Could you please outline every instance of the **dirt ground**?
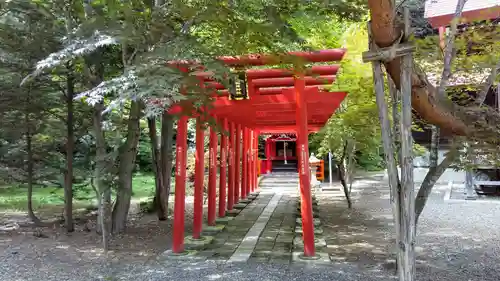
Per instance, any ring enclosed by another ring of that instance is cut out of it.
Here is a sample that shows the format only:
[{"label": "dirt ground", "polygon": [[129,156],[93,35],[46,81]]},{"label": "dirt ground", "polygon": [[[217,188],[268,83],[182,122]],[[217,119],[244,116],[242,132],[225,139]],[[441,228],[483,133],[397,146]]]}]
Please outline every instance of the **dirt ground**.
[{"label": "dirt ground", "polygon": [[[110,242],[110,249],[107,260],[101,247],[101,237],[95,230],[97,217],[93,214],[81,215],[75,219],[75,231],[68,234],[61,223],[52,223],[52,227],[33,227],[27,220],[25,213],[5,213],[0,216],[0,248],[5,253],[15,255],[23,254],[28,256],[31,254],[48,253],[69,264],[81,262],[85,260],[99,260],[139,263],[145,262],[168,249],[171,245],[172,217],[165,221],[158,221],[156,214],[146,214],[138,212],[129,216],[129,220],[125,234],[111,237]],[[186,202],[186,222],[192,222],[192,203]],[[186,232],[190,232],[190,224],[186,223]]]},{"label": "dirt ground", "polygon": [[[4,229],[0,234],[0,280],[114,280],[113,276],[122,276],[120,280],[173,280],[167,266],[150,263],[159,254],[170,248],[171,240],[171,220],[159,223],[154,214],[141,214],[131,215],[126,234],[112,238],[109,256],[105,257],[100,247],[100,237],[93,229],[96,222],[80,220],[74,233],[67,234],[61,225],[52,228],[34,229],[30,227],[20,227],[11,231],[4,228],[16,226],[12,220],[22,221],[26,216],[2,214],[0,224]],[[419,222],[417,238],[417,280],[475,281],[500,280],[500,203],[487,201],[444,201],[445,188],[437,185]],[[376,178],[364,180],[362,184],[353,187],[353,209],[347,210],[343,196],[337,192],[318,194],[321,218],[328,252],[333,262],[327,271],[316,272],[326,274],[322,280],[372,280],[366,277],[382,276],[378,280],[388,280],[393,277],[393,260],[394,234],[388,189],[385,183]],[[270,265],[270,269],[260,271],[271,276],[260,280],[281,280],[292,268],[284,269],[283,273]],[[186,233],[190,233],[192,201],[186,201]],[[341,272],[363,276],[354,278],[335,279],[335,274]],[[182,266],[174,274],[188,274]],[[223,277],[226,269],[213,268]],[[349,271],[336,270],[343,266],[349,266]],[[190,276],[176,280],[195,280]],[[300,268],[295,279],[303,275]],[[200,276],[205,276],[206,272],[200,271]],[[245,270],[246,265],[237,270]]]}]

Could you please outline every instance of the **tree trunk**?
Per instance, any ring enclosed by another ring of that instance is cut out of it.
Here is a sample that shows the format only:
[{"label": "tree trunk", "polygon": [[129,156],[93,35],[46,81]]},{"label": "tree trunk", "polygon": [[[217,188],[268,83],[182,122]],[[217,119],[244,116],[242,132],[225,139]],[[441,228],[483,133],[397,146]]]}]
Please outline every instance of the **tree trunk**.
[{"label": "tree trunk", "polygon": [[96,184],[95,189],[99,209],[97,231],[102,234],[103,242],[103,247],[106,252],[108,249],[108,239],[110,231],[111,203],[111,187],[106,179],[108,171],[107,156],[105,134],[102,127],[102,116],[104,108],[103,103],[99,103],[94,106],[93,121],[93,128],[96,141],[96,149],[95,164],[93,179]]},{"label": "tree trunk", "polygon": [[27,185],[28,189],[27,194],[28,215],[31,221],[37,226],[41,224],[40,220],[35,214],[33,210],[32,201],[33,186],[34,178],[34,164],[32,144],[32,135],[30,125],[30,120],[28,111],[26,110],[25,114],[26,130],[25,136],[26,138],[27,164]]},{"label": "tree trunk", "polygon": [[121,233],[125,231],[132,193],[132,179],[137,151],[137,147],[140,133],[140,122],[141,107],[139,101],[131,101],[127,130],[127,136],[125,142],[119,149],[118,187],[116,200],[112,215],[112,231],[115,233]]},{"label": "tree trunk", "polygon": [[[453,162],[458,155],[459,146],[453,146],[448,153],[446,157],[442,161],[435,169],[430,168],[420,187],[419,191],[416,198],[416,204],[415,208],[416,216],[416,222],[418,222],[418,219],[426,204],[428,197],[431,193],[433,187],[436,182],[444,172]],[[475,105],[479,107],[482,106],[486,98],[488,92],[494,82],[498,72],[500,69],[500,60],[496,66],[492,68],[490,73],[484,86],[474,102]]]},{"label": "tree trunk", "polygon": [[104,199],[104,194],[100,193],[98,189],[96,187],[95,192],[96,190],[96,196],[98,203],[98,223],[100,230],[101,228],[102,241],[103,249],[105,254],[107,254],[109,249],[109,236],[108,227],[106,226],[110,225],[106,223],[106,207],[104,202],[105,198]]},{"label": "tree trunk", "polygon": [[157,133],[156,122],[156,118],[149,117],[148,120],[148,126],[152,157],[153,170],[155,177],[155,194],[153,204],[154,208],[157,212],[158,220],[167,220],[167,215],[163,200],[165,196],[162,196],[162,190],[164,190],[163,175],[163,170],[161,161],[160,150]]},{"label": "tree trunk", "polygon": [[[436,88],[429,83],[424,73],[415,68],[412,77],[412,107],[426,121],[454,134],[460,135],[464,135],[468,132],[467,127],[464,122],[456,117],[442,104],[436,95]],[[393,0],[368,0],[371,18],[371,30],[374,41],[379,48],[388,47],[398,40],[402,30],[400,26],[396,26],[396,22]],[[401,86],[400,76],[401,70],[401,58],[396,58],[384,64],[386,69],[399,90]]]},{"label": "tree trunk", "polygon": [[415,210],[416,214],[415,219],[417,223],[422,212],[433,187],[437,181],[445,171],[453,162],[459,151],[455,148],[452,148],[446,156],[437,167],[428,169],[430,170],[426,175],[417,194],[415,204]]},{"label": "tree trunk", "polygon": [[161,140],[161,157],[163,181],[163,187],[161,195],[162,201],[164,205],[165,212],[168,216],[168,205],[171,187],[171,183],[173,162],[173,147],[174,125],[174,118],[166,111],[164,111],[162,117]]},{"label": "tree trunk", "polygon": [[337,162],[338,174],[341,184],[342,184],[344,193],[348,207],[350,210],[352,207],[352,201],[350,195],[350,188],[348,184],[348,177],[349,179],[348,170],[347,171],[348,167],[349,164],[346,165],[346,157],[347,159],[349,153],[348,151],[350,144],[349,146],[349,141],[345,141],[343,149],[343,153],[341,157]]},{"label": "tree trunk", "polygon": [[73,192],[72,188],[73,178],[73,164],[74,142],[73,114],[74,110],[73,108],[74,88],[74,79],[72,71],[72,67],[69,62],[66,67],[67,71],[68,71],[67,76],[66,86],[67,90],[66,97],[67,117],[66,122],[67,131],[66,154],[66,168],[64,188],[65,208],[64,206],[65,221],[65,225],[67,232],[74,232],[73,213]]},{"label": "tree trunk", "polygon": [[431,131],[431,141],[429,153],[429,168],[436,168],[438,164],[439,152],[439,141],[440,135],[439,128],[436,126],[432,126]]}]

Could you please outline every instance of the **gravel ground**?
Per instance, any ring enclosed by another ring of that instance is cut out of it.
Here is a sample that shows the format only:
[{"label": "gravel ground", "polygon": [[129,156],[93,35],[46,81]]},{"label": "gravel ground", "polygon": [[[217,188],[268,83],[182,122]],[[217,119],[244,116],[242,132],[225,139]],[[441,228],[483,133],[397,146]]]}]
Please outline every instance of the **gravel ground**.
[{"label": "gravel ground", "polygon": [[[482,280],[500,280],[500,216],[500,204],[492,200],[472,201],[443,201],[447,186],[441,185],[435,187],[420,219],[417,231],[417,270],[418,280],[451,280],[455,281]],[[320,206],[325,233],[330,236],[326,238],[331,258],[341,263],[355,266],[364,272],[368,270],[379,270],[383,272],[394,272],[394,255],[391,255],[394,243],[394,234],[388,187],[378,180],[367,181],[353,188],[354,206],[352,210],[347,210],[344,198],[332,196],[340,194],[334,192],[320,196]]]},{"label": "gravel ground", "polygon": [[[315,267],[298,264],[288,265],[254,263],[226,265],[213,262],[175,263],[156,258],[157,254],[168,248],[170,241],[170,226],[166,223],[158,225],[153,216],[144,216],[133,223],[129,233],[113,242],[114,251],[107,260],[96,247],[98,239],[94,233],[80,230],[70,236],[60,233],[56,230],[44,230],[48,238],[37,238],[29,233],[0,233],[0,280],[73,280],[77,281],[98,280],[274,280],[364,280],[392,280],[391,246],[393,235],[388,190],[380,181],[364,181],[362,185],[354,189],[354,210],[347,210],[343,198],[326,193],[318,195],[328,246],[327,250],[336,262],[326,267]],[[500,280],[500,271],[498,267],[500,260],[500,204],[486,202],[457,202],[443,201],[444,189],[438,187],[429,202],[419,224],[417,245],[418,255],[417,280],[451,280],[456,281],[481,280]]]}]

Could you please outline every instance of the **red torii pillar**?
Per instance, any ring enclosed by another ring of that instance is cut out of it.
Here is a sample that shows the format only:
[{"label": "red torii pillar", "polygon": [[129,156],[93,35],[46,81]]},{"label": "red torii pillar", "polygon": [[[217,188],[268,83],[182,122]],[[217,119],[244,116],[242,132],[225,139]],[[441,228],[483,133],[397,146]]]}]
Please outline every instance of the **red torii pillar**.
[{"label": "red torii pillar", "polygon": [[241,199],[245,199],[247,197],[248,185],[248,145],[249,133],[249,129],[245,127],[243,130],[243,139],[242,144],[243,142],[242,159],[242,166],[241,193],[240,195]]},{"label": "red torii pillar", "polygon": [[228,138],[227,134],[228,128],[228,122],[226,118],[222,119],[223,130],[221,134],[220,155],[220,162],[219,185],[219,217],[225,217],[226,209],[226,179],[227,173],[226,175],[227,163],[227,144]]},{"label": "red torii pillar", "polygon": [[229,140],[228,163],[228,196],[227,209],[232,211],[234,203],[235,179],[235,155],[234,157],[235,149],[235,124],[231,121],[229,128]]},{"label": "red torii pillar", "polygon": [[269,137],[268,137],[265,142],[265,146],[266,162],[266,173],[269,174],[271,173],[272,168],[271,151],[271,141]]},{"label": "red torii pillar", "polygon": [[241,124],[237,124],[236,128],[235,145],[235,150],[236,148],[234,161],[235,163],[235,173],[234,178],[235,182],[234,191],[234,203],[237,203],[239,201],[241,194],[240,190],[240,186],[242,186],[242,184],[240,176],[242,176],[242,173],[240,173],[241,167],[241,142],[242,140],[241,135],[242,133]]},{"label": "red torii pillar", "polygon": [[253,187],[254,181],[253,182],[254,175],[254,168],[253,170],[254,162],[254,151],[253,146],[255,135],[255,131],[253,130],[249,130],[249,142],[248,146],[249,150],[248,155],[248,180],[247,195],[249,195],[252,191],[253,193],[254,185]]},{"label": "red torii pillar", "polygon": [[297,155],[299,162],[299,177],[300,185],[301,207],[301,212],[303,233],[304,255],[310,257],[315,255],[314,229],[313,220],[312,202],[310,180],[310,172],[308,162],[309,157],[308,142],[307,105],[305,101],[305,83],[304,76],[301,72],[300,76],[296,76],[294,88],[296,97],[297,143]]},{"label": "red torii pillar", "polygon": [[210,142],[209,147],[209,168],[208,191],[208,225],[213,227],[216,223],[216,191],[217,169],[216,161],[217,155],[218,137],[214,127],[210,127],[210,134],[209,138]]},{"label": "red torii pillar", "polygon": [[195,177],[194,196],[193,219],[193,232],[192,237],[195,239],[199,239],[202,231],[203,217],[204,177],[205,170],[204,163],[204,154],[205,156],[204,147],[204,140],[205,132],[203,127],[204,125],[201,119],[197,117],[196,124],[196,135],[195,140],[196,144],[195,165]]},{"label": "red torii pillar", "polygon": [[186,180],[187,136],[187,126],[188,116],[181,116],[178,122],[177,128],[176,147],[175,184],[175,195],[174,212],[173,235],[172,251],[175,253],[182,253],[184,250],[184,234],[185,212],[185,194]]},{"label": "red torii pillar", "polygon": [[254,172],[254,187],[253,191],[256,191],[258,188],[258,175],[260,171],[258,171],[258,165],[257,165],[259,160],[258,158],[259,152],[258,148],[259,140],[259,133],[256,129],[255,133],[254,146],[254,162],[253,166]]},{"label": "red torii pillar", "polygon": [[249,129],[248,132],[249,138],[248,136],[247,145],[248,151],[247,158],[248,156],[247,165],[247,171],[248,169],[247,176],[247,193],[246,191],[247,197],[248,197],[253,187],[253,180],[252,182],[253,174],[253,168],[252,170],[253,164],[253,158],[252,143],[253,141],[254,131]]}]

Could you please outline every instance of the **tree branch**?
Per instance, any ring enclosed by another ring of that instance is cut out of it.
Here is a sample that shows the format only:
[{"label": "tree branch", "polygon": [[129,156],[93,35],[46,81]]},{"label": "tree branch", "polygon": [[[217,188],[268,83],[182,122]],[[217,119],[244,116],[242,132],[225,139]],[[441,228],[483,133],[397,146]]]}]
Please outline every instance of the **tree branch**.
[{"label": "tree branch", "polygon": [[448,82],[451,76],[451,64],[456,54],[456,51],[454,47],[455,38],[457,31],[457,24],[460,17],[461,17],[464,6],[467,0],[458,0],[453,20],[451,22],[450,31],[444,53],[444,64],[440,84],[437,90],[438,98],[443,99],[447,98],[445,92],[447,85],[448,87]]}]

